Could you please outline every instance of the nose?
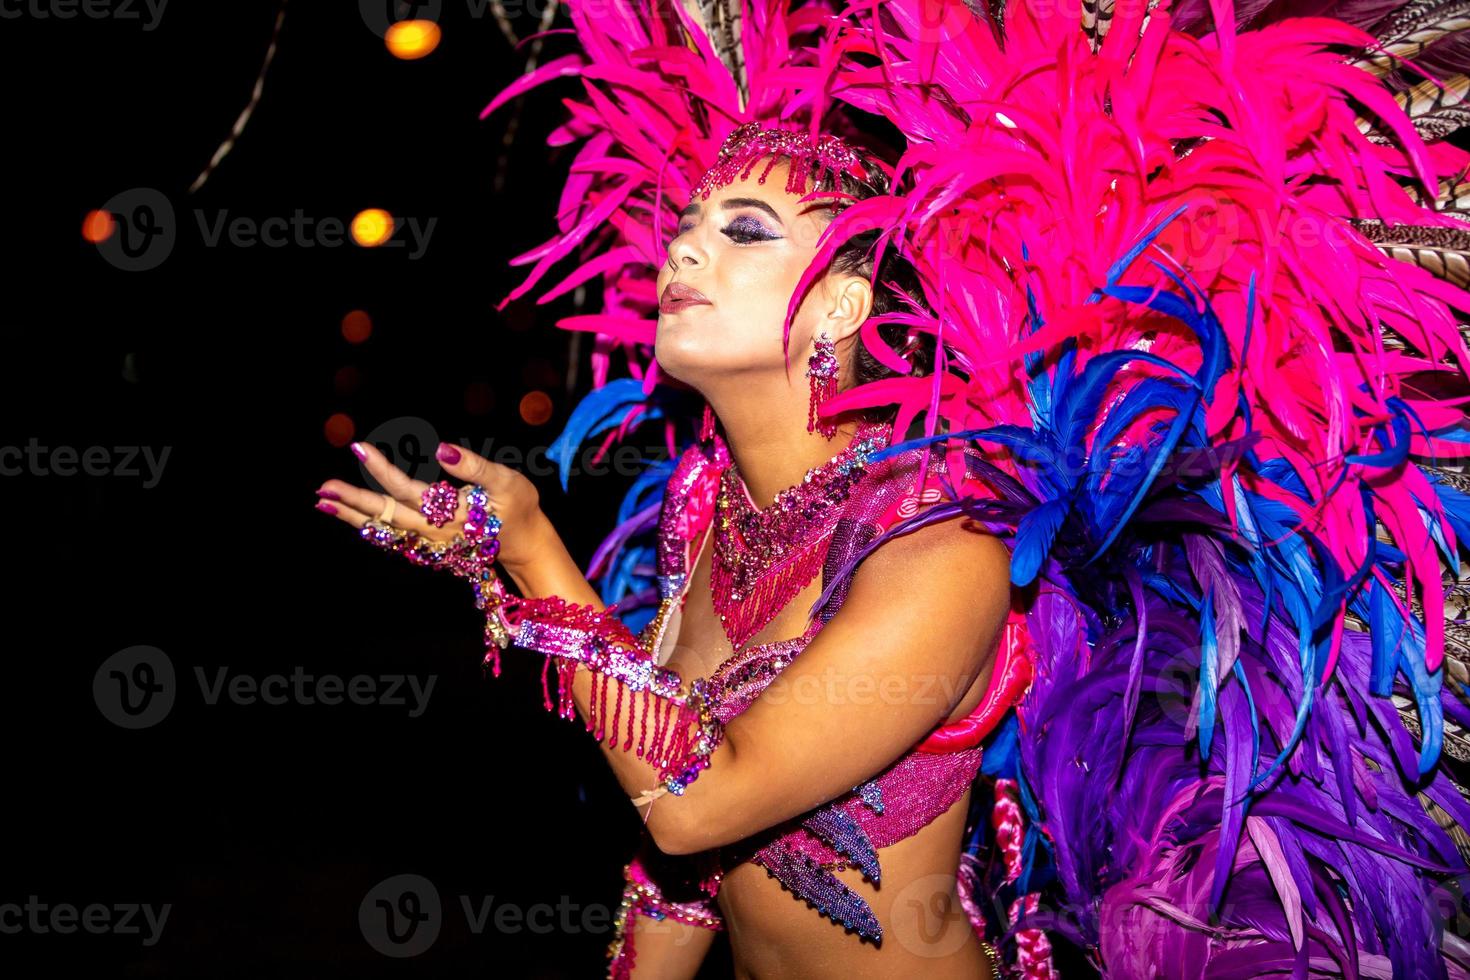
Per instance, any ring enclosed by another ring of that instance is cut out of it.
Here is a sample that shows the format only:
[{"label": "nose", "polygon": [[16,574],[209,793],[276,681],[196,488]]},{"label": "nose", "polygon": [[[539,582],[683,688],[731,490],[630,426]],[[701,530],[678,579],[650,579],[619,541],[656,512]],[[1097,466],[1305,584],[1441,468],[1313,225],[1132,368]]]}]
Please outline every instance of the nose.
[{"label": "nose", "polygon": [[698,232],[697,228],[673,239],[669,244],[667,265],[670,271],[677,273],[681,265],[688,267],[702,265],[706,260],[706,253],[697,240]]}]

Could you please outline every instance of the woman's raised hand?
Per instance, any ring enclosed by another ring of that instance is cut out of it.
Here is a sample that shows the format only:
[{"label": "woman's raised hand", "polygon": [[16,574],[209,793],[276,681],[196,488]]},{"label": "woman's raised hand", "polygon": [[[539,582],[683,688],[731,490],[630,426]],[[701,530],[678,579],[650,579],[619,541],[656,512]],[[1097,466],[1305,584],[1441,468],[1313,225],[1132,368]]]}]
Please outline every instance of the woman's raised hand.
[{"label": "woman's raised hand", "polygon": [[462,534],[468,511],[465,500],[467,487],[478,484],[485,490],[492,512],[501,520],[499,561],[509,569],[527,566],[541,548],[548,523],[539,505],[539,494],[532,482],[520,472],[482,457],[462,447],[441,443],[435,456],[450,479],[459,481],[459,504],[453,519],[440,528],[432,525],[420,511],[422,495],[428,484],[411,478],[369,443],[353,443],[351,449],[387,493],[380,493],[334,479],[327,480],[318,491],[318,509],[335,516],[359,529],[370,520],[381,519],[387,510],[386,523],[400,530],[412,531],[428,541],[447,542]]}]

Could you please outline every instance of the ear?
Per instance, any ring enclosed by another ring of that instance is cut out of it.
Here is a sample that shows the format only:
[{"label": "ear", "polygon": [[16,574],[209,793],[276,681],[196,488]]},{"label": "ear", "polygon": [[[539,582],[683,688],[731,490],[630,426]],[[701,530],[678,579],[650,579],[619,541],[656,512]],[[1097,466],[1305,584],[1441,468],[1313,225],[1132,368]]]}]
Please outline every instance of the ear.
[{"label": "ear", "polygon": [[818,334],[824,329],[835,343],[857,333],[871,313],[873,302],[872,287],[866,278],[856,275],[834,276],[828,285],[828,300],[825,313],[817,327]]}]

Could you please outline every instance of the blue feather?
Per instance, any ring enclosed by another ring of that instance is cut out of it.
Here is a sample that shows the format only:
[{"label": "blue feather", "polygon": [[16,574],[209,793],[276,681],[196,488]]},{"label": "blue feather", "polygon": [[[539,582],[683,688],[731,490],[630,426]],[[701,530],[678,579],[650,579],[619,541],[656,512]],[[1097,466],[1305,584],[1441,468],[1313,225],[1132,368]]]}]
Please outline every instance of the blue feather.
[{"label": "blue feather", "polygon": [[1390,423],[1391,439],[1382,425],[1375,427],[1374,436],[1385,448],[1379,452],[1371,454],[1346,454],[1346,462],[1377,467],[1389,468],[1398,465],[1407,459],[1410,445],[1409,422],[1405,412],[1406,405],[1396,397],[1390,397],[1386,402],[1386,406],[1393,412]]},{"label": "blue feather", "polygon": [[1216,635],[1213,602],[1213,592],[1207,592],[1204,597],[1200,610],[1200,632],[1201,650],[1198,725],[1198,733],[1201,756],[1208,760],[1216,721],[1218,689],[1218,640]]},{"label": "blue feather", "polygon": [[662,417],[663,411],[655,404],[650,403],[642,388],[642,382],[632,378],[624,378],[609,382],[602,387],[591,391],[579,401],[562,432],[548,448],[548,458],[557,462],[562,490],[567,491],[571,466],[577,452],[587,440],[601,434],[618,425],[630,409],[642,405],[644,410],[634,419],[634,424]]},{"label": "blue feather", "polygon": [[1464,423],[1453,423],[1436,430],[1431,433],[1435,438],[1458,443],[1470,443],[1470,427],[1466,427]]},{"label": "blue feather", "polygon": [[1404,621],[1409,628],[1397,648],[1399,666],[1409,681],[1417,706],[1422,734],[1418,767],[1421,778],[1434,768],[1438,760],[1443,740],[1443,708],[1440,698],[1444,674],[1443,664],[1432,673],[1427,670],[1425,662],[1425,637],[1424,628],[1418,617],[1411,615]]},{"label": "blue feather", "polygon": [[1252,734],[1252,758],[1250,770],[1254,775],[1258,767],[1260,752],[1260,741],[1259,714],[1244,667],[1242,660],[1238,658],[1232,667],[1232,673],[1242,686],[1250,713],[1250,719]]},{"label": "blue feather", "polygon": [[1432,485],[1442,509],[1449,520],[1461,548],[1470,549],[1470,496],[1460,491],[1450,484],[1434,470],[1423,470],[1424,474]]},{"label": "blue feather", "polygon": [[1018,720],[1015,712],[1007,712],[1002,722],[988,738],[982,753],[981,772],[990,776],[1002,778],[1016,778],[1019,763],[1018,744]]},{"label": "blue feather", "polygon": [[1070,508],[1070,499],[1063,498],[1043,502],[1024,516],[1019,523],[1012,552],[1011,571],[1011,583],[1017,587],[1028,585],[1035,577],[1050,550],[1057,533]]},{"label": "blue feather", "polygon": [[[1115,284],[1119,276],[1131,266],[1135,260],[1167,227],[1171,223],[1187,210],[1188,206],[1186,203],[1164,218],[1150,231],[1110,266],[1106,274],[1106,282],[1109,287]],[[1089,303],[1098,295],[1095,291],[1093,297],[1089,297]]]}]

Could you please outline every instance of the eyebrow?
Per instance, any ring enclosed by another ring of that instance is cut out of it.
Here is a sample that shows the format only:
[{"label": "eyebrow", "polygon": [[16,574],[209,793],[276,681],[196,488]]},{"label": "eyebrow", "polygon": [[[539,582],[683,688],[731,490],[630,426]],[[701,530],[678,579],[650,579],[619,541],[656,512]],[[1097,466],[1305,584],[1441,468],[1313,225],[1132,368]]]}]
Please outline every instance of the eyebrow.
[{"label": "eyebrow", "polygon": [[[725,199],[721,204],[721,210],[730,210],[742,207],[754,207],[768,214],[784,228],[784,223],[777,212],[766,202],[757,198],[740,197]],[[683,209],[678,216],[680,219],[698,215],[702,210],[701,205],[692,202]]]}]

